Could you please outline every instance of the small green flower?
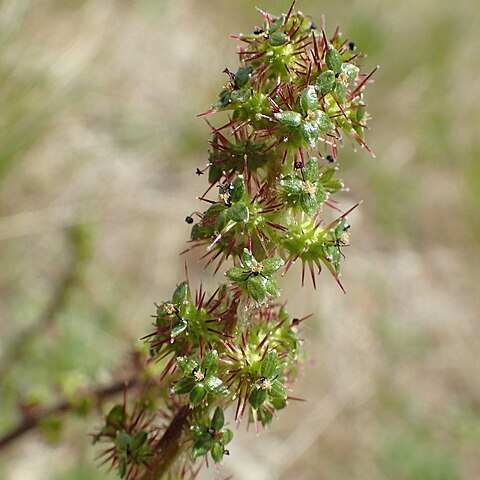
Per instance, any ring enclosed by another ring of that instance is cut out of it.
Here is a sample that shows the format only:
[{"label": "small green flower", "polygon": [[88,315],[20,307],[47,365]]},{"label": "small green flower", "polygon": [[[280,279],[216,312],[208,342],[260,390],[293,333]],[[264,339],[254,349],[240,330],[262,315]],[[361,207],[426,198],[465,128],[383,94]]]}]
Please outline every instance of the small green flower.
[{"label": "small green flower", "polygon": [[278,356],[276,350],[271,350],[266,356],[261,365],[260,371],[260,375],[253,387],[249,397],[249,402],[254,409],[257,410],[261,408],[267,399],[274,401],[279,401],[283,404],[287,396],[282,383],[278,380],[278,376],[283,372],[284,366],[283,364],[278,365]]},{"label": "small green flower", "polygon": [[211,420],[207,425],[195,425],[191,426],[191,432],[194,443],[192,450],[193,457],[197,457],[205,455],[210,452],[213,459],[216,463],[221,463],[224,455],[229,454],[225,447],[233,438],[233,433],[230,429],[224,428],[224,415],[223,410],[219,407],[217,407]]},{"label": "small green flower", "polygon": [[312,216],[316,214],[319,205],[327,199],[327,194],[321,182],[321,176],[317,158],[313,158],[307,162],[305,168],[300,168],[301,176],[297,175],[288,175],[282,178],[279,183],[283,194],[288,203],[292,206],[300,205],[302,209],[307,215]]},{"label": "small green flower", "polygon": [[207,395],[209,394],[215,397],[226,395],[228,393],[228,389],[224,384],[221,379],[215,376],[218,366],[218,354],[215,349],[205,354],[201,363],[187,357],[177,357],[177,365],[179,369],[185,376],[171,387],[172,394],[184,394],[189,393],[189,401],[192,406],[196,406],[200,404]]},{"label": "small green flower", "polygon": [[257,261],[248,249],[244,249],[241,261],[243,267],[234,267],[228,270],[225,275],[231,280],[241,284],[245,289],[252,299],[258,302],[262,302],[267,296],[278,296],[279,292],[276,282],[272,277],[284,264],[283,260],[279,258],[267,258],[261,262]]}]

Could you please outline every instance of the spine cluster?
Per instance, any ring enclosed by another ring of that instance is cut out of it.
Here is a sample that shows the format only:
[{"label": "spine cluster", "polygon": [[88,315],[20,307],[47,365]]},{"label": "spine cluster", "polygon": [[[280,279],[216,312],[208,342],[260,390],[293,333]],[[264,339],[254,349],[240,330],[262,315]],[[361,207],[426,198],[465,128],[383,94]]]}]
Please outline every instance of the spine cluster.
[{"label": "spine cluster", "polygon": [[[333,195],[346,188],[338,177],[338,145],[346,138],[366,148],[364,134],[368,117],[363,97],[365,87],[372,73],[363,73],[357,62],[362,58],[353,42],[343,39],[339,28],[327,39],[324,22],[318,28],[311,18],[294,9],[293,4],[288,13],[278,16],[260,11],[264,22],[251,33],[234,36],[241,44],[238,50],[240,66],[235,72],[225,69],[226,83],[212,109],[202,114],[212,130],[207,167],[196,172],[208,178],[208,187],[200,199],[206,208],[185,218],[192,225],[190,247],[202,249],[201,258],[217,272],[227,260],[230,264],[223,281],[211,295],[200,286],[194,293],[188,279],[178,285],[171,297],[157,306],[153,331],[144,338],[148,351],[142,387],[121,405],[113,407],[95,441],[107,442],[104,456],[118,471],[120,477],[129,479],[190,478],[204,462],[221,463],[233,437],[233,431],[225,426],[225,410],[233,404],[234,420],[267,426],[278,411],[285,407],[303,355],[297,327],[306,318],[290,318],[284,303],[279,302],[278,275],[285,275],[295,261],[302,264],[302,285],[308,270],[315,287],[317,274],[325,267],[340,285],[341,249],[349,244],[349,227],[345,217],[356,205],[343,213]],[[221,117],[220,126],[214,126],[209,120],[215,112]]]}]

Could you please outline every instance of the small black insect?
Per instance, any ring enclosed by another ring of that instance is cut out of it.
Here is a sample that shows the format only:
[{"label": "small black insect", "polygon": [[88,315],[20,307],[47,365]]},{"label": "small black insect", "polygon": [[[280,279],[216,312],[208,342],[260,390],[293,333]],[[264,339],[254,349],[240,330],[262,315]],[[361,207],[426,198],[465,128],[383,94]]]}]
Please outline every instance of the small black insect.
[{"label": "small black insect", "polygon": [[331,155],[327,155],[326,158],[327,161],[331,163],[335,162],[334,161],[334,157]]},{"label": "small black insect", "polygon": [[295,162],[295,166],[294,164],[295,169],[302,169],[303,167],[303,163],[300,161]]},{"label": "small black insect", "polygon": [[260,35],[260,34],[264,33],[264,30],[261,28],[258,27],[252,32],[256,35]]},{"label": "small black insect", "polygon": [[348,45],[350,50],[353,51],[357,50],[356,49],[356,44],[352,41],[350,41]]},{"label": "small black insect", "polygon": [[230,455],[230,453],[228,449],[224,449],[223,452],[224,455]]}]

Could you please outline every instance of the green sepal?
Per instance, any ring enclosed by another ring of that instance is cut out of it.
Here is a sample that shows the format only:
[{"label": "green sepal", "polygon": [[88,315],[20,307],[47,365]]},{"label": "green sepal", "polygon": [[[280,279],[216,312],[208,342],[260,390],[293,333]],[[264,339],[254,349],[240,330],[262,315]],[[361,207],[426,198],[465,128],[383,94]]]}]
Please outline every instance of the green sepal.
[{"label": "green sepal", "polygon": [[227,218],[237,223],[247,223],[249,219],[249,212],[248,208],[245,203],[239,202],[232,205],[227,211]]},{"label": "green sepal", "polygon": [[176,337],[182,333],[187,329],[188,325],[188,323],[184,320],[182,319],[180,322],[173,326],[171,332],[171,336],[172,338]]},{"label": "green sepal", "polygon": [[218,181],[222,175],[222,169],[220,165],[213,163],[209,168],[209,170],[208,179],[210,183],[214,183]]},{"label": "green sepal", "polygon": [[335,89],[336,83],[335,73],[331,70],[326,70],[325,72],[321,73],[318,77],[316,81],[316,88],[320,94],[324,95],[331,92]]},{"label": "green sepal", "polygon": [[217,407],[212,418],[211,423],[212,428],[214,428],[216,432],[220,432],[224,425],[225,419],[223,410],[219,407]]},{"label": "green sepal", "polygon": [[271,403],[273,407],[277,410],[280,410],[286,407],[287,403],[285,398],[277,398],[272,397],[271,399]]},{"label": "green sepal", "polygon": [[223,445],[228,445],[226,444],[230,443],[233,438],[234,434],[233,433],[230,429],[222,429],[220,433],[221,433],[222,437],[222,441]]},{"label": "green sepal", "polygon": [[189,401],[191,405],[196,406],[200,404],[205,397],[207,393],[207,392],[203,384],[204,383],[196,383],[190,391],[189,397]]},{"label": "green sepal", "polygon": [[337,98],[339,103],[341,104],[345,104],[346,100],[346,87],[344,83],[340,82],[338,82],[336,90]]},{"label": "green sepal", "polygon": [[314,86],[308,86],[302,93],[300,97],[300,106],[305,116],[309,110],[317,110],[319,106],[318,102],[318,98]]},{"label": "green sepal", "polygon": [[255,259],[253,255],[249,250],[245,248],[242,253],[242,263],[245,267],[250,268],[254,265]]},{"label": "green sepal", "polygon": [[216,442],[214,442],[211,449],[211,456],[215,463],[221,463],[223,459],[223,451],[224,451],[223,447],[220,443]]},{"label": "green sepal", "polygon": [[247,66],[249,67],[243,67],[239,68],[235,74],[235,81],[236,87],[240,89],[246,85],[249,81],[253,70],[251,66]]},{"label": "green sepal", "polygon": [[228,106],[230,104],[231,100],[231,90],[225,89],[219,94],[219,101],[213,105],[213,107],[220,108],[224,108]]},{"label": "green sepal", "polygon": [[193,240],[197,240],[210,237],[214,235],[214,230],[212,226],[210,225],[202,225],[198,223],[193,225],[191,230],[190,237]]},{"label": "green sepal", "polygon": [[319,169],[318,160],[314,157],[307,162],[303,171],[304,176],[305,180],[307,180],[313,183],[313,182],[318,181],[317,180],[319,176]]},{"label": "green sepal", "polygon": [[364,117],[366,113],[366,107],[362,106],[361,106],[357,109],[356,118],[357,122],[361,122],[361,121]]},{"label": "green sepal", "polygon": [[172,303],[178,305],[183,304],[184,301],[187,300],[188,294],[188,286],[187,282],[183,282],[178,285],[178,286],[173,294],[172,299]]},{"label": "green sepal", "polygon": [[208,432],[208,430],[206,426],[200,425],[194,425],[190,427],[191,434],[194,441],[197,441],[202,439],[211,438],[211,436]]},{"label": "green sepal", "polygon": [[207,377],[213,374],[217,371],[218,365],[218,354],[216,350],[213,350],[207,353],[206,353],[203,359],[201,366],[201,370],[205,375]]},{"label": "green sepal", "polygon": [[330,132],[334,127],[334,126],[329,117],[324,111],[320,110],[319,110],[317,111],[316,112],[315,118],[314,120],[318,128],[321,132],[326,133]]},{"label": "green sepal", "polygon": [[282,27],[285,19],[284,15],[281,15],[270,27],[270,33],[274,33],[275,32],[280,28]]},{"label": "green sepal", "polygon": [[271,380],[275,376],[278,364],[278,356],[276,350],[271,350],[266,356],[263,361],[261,365],[260,374],[264,377]]},{"label": "green sepal", "polygon": [[351,63],[343,63],[341,67],[341,70],[347,77],[348,82],[353,82],[356,78],[360,70],[357,66]]},{"label": "green sepal", "polygon": [[326,62],[328,69],[332,70],[337,73],[341,72],[341,67],[343,62],[342,58],[338,51],[332,46],[330,46],[326,54]]},{"label": "green sepal", "polygon": [[269,394],[272,398],[277,399],[286,399],[287,395],[283,386],[279,380],[277,379],[276,379],[272,381],[272,386],[270,390],[269,389]]},{"label": "green sepal", "polygon": [[319,137],[318,125],[316,121],[303,121],[300,127],[301,134],[304,139],[310,146],[314,146]]},{"label": "green sepal", "polygon": [[275,47],[283,45],[289,41],[289,37],[283,33],[281,32],[275,32],[270,34],[269,39],[268,41],[271,46]]},{"label": "green sepal", "polygon": [[228,220],[228,215],[229,209],[225,209],[221,211],[220,211],[216,219],[215,224],[215,231],[217,232],[221,232],[224,228]]},{"label": "green sepal", "polygon": [[323,203],[327,198],[327,196],[326,192],[324,188],[320,183],[316,183],[316,190],[315,197],[317,204]]},{"label": "green sepal", "polygon": [[177,364],[180,371],[185,375],[186,375],[190,376],[194,374],[192,373],[195,369],[199,367],[199,365],[196,361],[189,358],[185,356],[180,356],[175,360],[177,360]]},{"label": "green sepal", "polygon": [[192,456],[195,458],[202,456],[209,452],[212,447],[212,439],[209,435],[208,437],[203,437],[194,443],[193,447],[192,448]]},{"label": "green sepal", "polygon": [[131,442],[130,446],[131,450],[137,450],[141,448],[146,442],[148,438],[148,435],[146,431],[142,430],[139,430],[132,439]]},{"label": "green sepal", "polygon": [[120,478],[124,478],[126,474],[127,466],[127,460],[125,456],[123,454],[118,460],[118,473],[120,477]]},{"label": "green sepal", "polygon": [[267,293],[271,296],[275,297],[279,296],[280,293],[277,284],[275,280],[271,278],[270,278],[266,281],[265,285],[265,289]]},{"label": "green sepal", "polygon": [[302,191],[302,186],[303,184],[302,179],[296,176],[287,175],[279,181],[280,186],[284,193],[288,196],[295,195],[299,195]]},{"label": "green sepal", "polygon": [[302,116],[300,113],[293,111],[285,111],[283,112],[278,112],[274,114],[274,117],[281,123],[286,126],[291,127],[296,127],[300,125],[302,120]]},{"label": "green sepal", "polygon": [[241,282],[245,281],[249,273],[245,271],[245,269],[238,267],[234,267],[226,271],[225,275],[226,275],[229,280],[236,282]]},{"label": "green sepal", "polygon": [[233,90],[231,93],[230,97],[232,102],[244,103],[251,97],[251,93],[250,89],[241,89],[239,90]]},{"label": "green sepal", "polygon": [[266,295],[266,279],[259,275],[257,276],[251,275],[247,281],[247,290],[251,298],[257,302],[261,302],[265,299]]},{"label": "green sepal", "polygon": [[196,384],[195,379],[191,377],[184,377],[174,384],[171,388],[172,393],[177,394],[182,394],[189,393],[193,388]]},{"label": "green sepal", "polygon": [[118,451],[122,452],[126,451],[129,446],[132,439],[130,435],[125,432],[121,431],[118,431],[116,435],[115,441],[115,445]]},{"label": "green sepal", "polygon": [[307,193],[302,193],[300,197],[300,204],[303,210],[307,215],[312,216],[316,213],[318,204],[316,199],[315,196]]},{"label": "green sepal", "polygon": [[236,177],[231,184],[232,188],[230,193],[231,197],[230,197],[232,202],[236,202],[241,201],[245,193],[245,183],[242,177]]},{"label": "green sepal", "polygon": [[262,273],[268,276],[272,275],[273,274],[279,270],[284,264],[284,263],[283,259],[279,258],[267,258],[269,259],[265,259],[262,263],[263,267]]},{"label": "green sepal", "polygon": [[226,395],[228,393],[228,389],[222,381],[222,380],[217,377],[213,376],[207,376],[203,382],[205,390],[209,393],[216,396]]},{"label": "green sepal", "polygon": [[267,398],[267,392],[265,389],[259,388],[254,387],[249,397],[249,402],[254,409],[257,410],[261,407]]},{"label": "green sepal", "polygon": [[124,409],[122,405],[115,405],[109,412],[106,418],[106,425],[113,428],[117,430],[118,429],[122,428],[123,423],[125,419],[125,414]]}]

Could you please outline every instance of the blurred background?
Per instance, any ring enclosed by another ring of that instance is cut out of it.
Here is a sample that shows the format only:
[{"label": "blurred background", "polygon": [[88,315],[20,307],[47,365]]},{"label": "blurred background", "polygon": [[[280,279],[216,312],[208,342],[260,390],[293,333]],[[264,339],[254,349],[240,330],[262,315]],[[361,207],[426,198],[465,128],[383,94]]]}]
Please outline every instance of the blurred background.
[{"label": "blurred background", "polygon": [[[351,189],[341,203],[346,208],[362,198],[365,203],[350,216],[352,239],[343,268],[344,296],[329,274],[322,274],[317,292],[310,285],[300,288],[300,272],[292,271],[283,286],[292,316],[315,315],[302,325],[309,358],[293,394],[308,401],[292,403],[259,438],[241,427],[220,473],[207,469],[201,478],[273,479],[448,480],[480,478],[480,134],[480,9],[477,0],[331,1],[298,0],[296,7],[318,19],[326,13],[328,34],[337,26],[367,54],[366,68],[382,65],[366,95],[372,119],[367,139],[377,158],[346,145],[340,153],[342,178]],[[288,10],[289,1],[99,0],[1,0],[0,13],[0,434],[18,422],[18,406],[51,401],[85,383],[106,381],[124,363],[133,343],[150,329],[153,302],[169,298],[175,284],[183,278],[183,250],[190,230],[183,218],[198,207],[195,197],[205,190],[205,178],[194,175],[195,167],[205,165],[209,129],[195,114],[209,108],[225,81],[224,68],[236,69],[235,43],[227,35],[251,30],[262,22],[254,5],[278,13]],[[31,433],[0,453],[0,478],[8,480],[82,480],[115,478],[104,469],[97,469],[93,459],[97,451],[86,434],[101,424],[101,419],[76,419],[62,426],[54,419],[42,426],[43,434]],[[197,279],[201,270],[192,255],[189,268]]]}]

